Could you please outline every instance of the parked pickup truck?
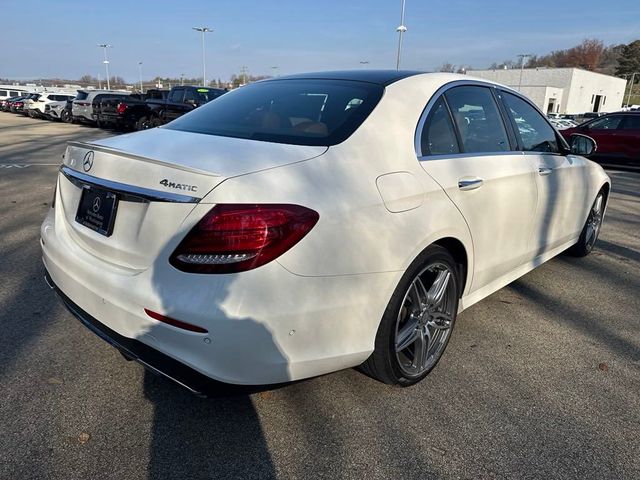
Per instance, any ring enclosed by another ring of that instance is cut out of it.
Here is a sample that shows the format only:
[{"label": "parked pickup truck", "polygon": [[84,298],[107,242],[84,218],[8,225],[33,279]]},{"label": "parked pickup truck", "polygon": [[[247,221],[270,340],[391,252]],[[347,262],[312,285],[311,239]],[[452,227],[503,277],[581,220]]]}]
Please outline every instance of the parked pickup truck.
[{"label": "parked pickup truck", "polygon": [[101,126],[114,128],[120,130],[141,130],[149,127],[150,109],[147,101],[154,101],[165,102],[170,90],[150,89],[143,94],[133,94],[126,96],[113,97],[104,99],[101,103],[97,117],[98,123]]},{"label": "parked pickup truck", "polygon": [[150,100],[146,102],[149,107],[149,119],[147,128],[159,126],[169,122],[194,109],[224,94],[228,90],[206,87],[184,86],[176,86],[171,89],[166,100]]}]

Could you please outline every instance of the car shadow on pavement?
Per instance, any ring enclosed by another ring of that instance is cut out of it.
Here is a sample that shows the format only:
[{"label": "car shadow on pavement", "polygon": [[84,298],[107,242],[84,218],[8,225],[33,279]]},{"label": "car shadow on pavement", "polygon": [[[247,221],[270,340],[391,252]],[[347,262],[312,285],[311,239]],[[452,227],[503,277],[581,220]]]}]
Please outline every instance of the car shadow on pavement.
[{"label": "car shadow on pavement", "polygon": [[240,389],[221,385],[218,390],[219,398],[199,398],[185,389],[151,373],[145,371],[144,384],[144,394],[154,405],[154,421],[149,456],[148,479],[190,479],[211,478],[230,479],[275,478],[276,473],[257,413],[250,397]]},{"label": "car shadow on pavement", "polygon": [[[187,479],[208,478],[232,479],[275,478],[276,473],[258,415],[250,394],[276,388],[282,385],[262,386],[235,386],[211,380],[202,391],[209,398],[201,398],[161,377],[146,370],[144,380],[144,394],[153,404],[154,411],[148,470],[149,479],[183,478]],[[245,291],[258,288],[265,295],[277,287],[277,277],[260,286],[233,275],[195,275],[182,273],[170,265],[159,262],[152,267],[151,281],[162,315],[179,319],[188,313],[198,312],[200,317],[189,321],[206,327],[208,333],[194,335],[157,321],[139,335],[139,339],[159,350],[170,344],[175,355],[182,355],[181,362],[195,365],[227,378],[253,379],[271,375],[280,381],[289,379],[289,359],[279,344],[273,327],[262,319],[241,314]],[[158,257],[168,259],[185,233],[179,232],[164,244]]]}]

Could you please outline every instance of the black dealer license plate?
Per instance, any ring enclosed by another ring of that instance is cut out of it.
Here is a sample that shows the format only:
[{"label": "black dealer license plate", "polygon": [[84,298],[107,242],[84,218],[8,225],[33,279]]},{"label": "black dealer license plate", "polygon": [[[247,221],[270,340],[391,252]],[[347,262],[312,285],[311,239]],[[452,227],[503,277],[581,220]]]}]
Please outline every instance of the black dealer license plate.
[{"label": "black dealer license plate", "polygon": [[112,234],[117,208],[117,197],[114,193],[91,186],[85,185],[83,188],[75,220],[86,227],[108,237]]}]

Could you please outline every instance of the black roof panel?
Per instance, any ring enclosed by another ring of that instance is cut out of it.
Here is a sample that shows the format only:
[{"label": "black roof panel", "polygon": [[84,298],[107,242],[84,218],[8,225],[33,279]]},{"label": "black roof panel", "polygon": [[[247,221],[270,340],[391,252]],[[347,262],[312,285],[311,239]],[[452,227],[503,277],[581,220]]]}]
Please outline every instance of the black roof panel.
[{"label": "black roof panel", "polygon": [[359,81],[377,84],[385,86],[389,85],[399,80],[419,74],[426,73],[421,71],[397,70],[345,70],[341,71],[316,72],[290,75],[275,78],[270,80],[295,79],[323,79]]}]

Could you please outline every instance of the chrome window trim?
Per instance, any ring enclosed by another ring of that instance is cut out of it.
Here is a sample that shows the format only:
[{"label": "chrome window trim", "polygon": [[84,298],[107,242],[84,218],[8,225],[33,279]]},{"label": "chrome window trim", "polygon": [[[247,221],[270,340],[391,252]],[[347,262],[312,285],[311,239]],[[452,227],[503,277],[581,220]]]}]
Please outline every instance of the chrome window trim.
[{"label": "chrome window trim", "polygon": [[534,152],[526,152],[515,150],[508,150],[510,151],[487,152],[452,153],[433,155],[418,156],[418,161],[441,160],[446,159],[469,158],[483,157],[494,156],[522,156],[527,153],[536,153]]},{"label": "chrome window trim", "polygon": [[[541,114],[554,131],[556,131],[546,117],[544,113],[528,99],[520,93],[506,86],[479,80],[457,80],[448,83],[439,88],[430,98],[421,115],[414,134],[414,148],[417,156],[420,161],[427,161],[431,159],[437,159],[463,157],[469,157],[522,154],[534,154],[565,155],[561,152],[533,152],[521,150],[514,150],[476,153],[474,152],[454,154],[426,155],[422,155],[421,144],[421,134],[428,116],[433,106],[440,97],[450,89],[461,86],[478,86],[492,89],[494,93],[502,91],[515,95],[525,101]],[[504,127],[506,132],[508,127],[505,123]],[[560,138],[564,138],[560,135],[556,135]]]},{"label": "chrome window trim", "polygon": [[120,200],[134,202],[149,202],[153,201],[158,202],[183,203],[197,203],[201,200],[196,197],[144,188],[104,179],[96,177],[80,172],[61,164],[59,171],[72,183],[81,188],[86,185],[90,185],[105,189],[118,195]]}]

